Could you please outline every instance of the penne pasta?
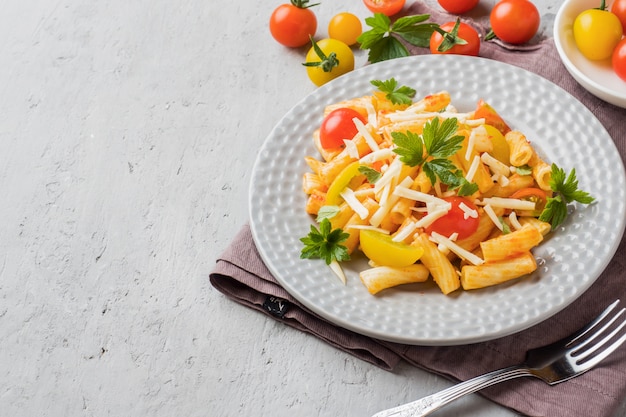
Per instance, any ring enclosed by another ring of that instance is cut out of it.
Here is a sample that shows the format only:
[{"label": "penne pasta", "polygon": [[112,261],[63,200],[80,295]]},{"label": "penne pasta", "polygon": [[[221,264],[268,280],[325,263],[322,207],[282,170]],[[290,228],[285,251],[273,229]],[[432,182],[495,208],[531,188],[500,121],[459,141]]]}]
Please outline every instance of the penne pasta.
[{"label": "penne pasta", "polygon": [[528,223],[520,229],[480,243],[483,257],[486,262],[492,262],[501,260],[515,256],[520,253],[526,252],[537,245],[543,240],[543,236],[539,230]]},{"label": "penne pasta", "polygon": [[531,252],[527,251],[520,254],[514,257],[495,262],[482,264],[477,266],[471,265],[462,266],[460,279],[463,289],[468,290],[478,289],[503,283],[523,276],[531,273],[537,269],[536,261]]},{"label": "penne pasta", "polygon": [[455,268],[445,255],[438,248],[434,243],[430,241],[427,233],[421,233],[416,239],[414,244],[418,244],[425,250],[420,260],[427,267],[435,282],[444,294],[448,294],[460,288],[460,279]]},{"label": "penne pasta", "polygon": [[424,282],[428,279],[430,272],[423,264],[414,264],[409,266],[400,268],[396,267],[379,266],[362,271],[359,275],[360,279],[367,289],[372,294],[376,294],[385,289],[405,284]]},{"label": "penne pasta", "polygon": [[505,139],[509,146],[510,152],[510,161],[513,166],[518,167],[528,164],[535,152],[525,136],[520,131],[510,131],[505,135]]}]

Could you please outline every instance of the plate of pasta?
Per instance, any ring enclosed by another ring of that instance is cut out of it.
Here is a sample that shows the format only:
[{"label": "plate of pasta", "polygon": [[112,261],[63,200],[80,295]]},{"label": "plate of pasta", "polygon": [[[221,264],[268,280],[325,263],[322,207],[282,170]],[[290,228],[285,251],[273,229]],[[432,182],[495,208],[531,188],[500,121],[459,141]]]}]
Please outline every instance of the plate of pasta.
[{"label": "plate of pasta", "polygon": [[[283,287],[310,310],[339,326],[381,340],[420,345],[457,345],[489,340],[517,332],[539,323],[569,305],[595,282],[612,258],[624,232],[626,213],[626,178],[623,164],[611,137],[591,112],[563,89],[540,77],[515,66],[481,58],[457,56],[414,56],[363,67],[322,86],[299,102],[280,120],[262,145],[253,169],[250,190],[250,223],[254,241],[265,264]],[[336,124],[344,140],[333,139],[329,119],[343,112],[345,120]],[[342,123],[354,130],[342,132]]]}]

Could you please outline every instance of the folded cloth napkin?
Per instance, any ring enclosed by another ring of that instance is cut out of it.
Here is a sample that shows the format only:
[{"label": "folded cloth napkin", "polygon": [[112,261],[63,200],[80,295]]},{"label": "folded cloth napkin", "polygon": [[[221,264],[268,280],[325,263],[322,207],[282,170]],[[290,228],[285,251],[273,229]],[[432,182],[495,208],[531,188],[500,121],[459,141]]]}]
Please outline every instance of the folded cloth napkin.
[{"label": "folded cloth napkin", "polygon": [[[336,326],[308,310],[281,287],[263,263],[253,241],[249,226],[245,225],[221,256],[210,276],[211,283],[218,290],[235,301],[262,312],[293,327],[312,334],[353,355],[387,370],[392,370],[401,360],[455,380],[465,380],[488,371],[522,362],[528,349],[541,346],[572,333],[593,318],[611,301],[617,298],[626,299],[626,266],[622,257],[626,245],[623,238],[616,255],[594,285],[574,303],[553,317],[527,330],[496,340],[469,345],[432,347],[404,345],[373,339]],[[495,402],[529,416],[569,417],[574,416],[613,416],[626,394],[626,348],[621,348],[592,371],[564,383],[551,387],[536,379],[524,378],[505,382],[482,391],[481,394]],[[497,42],[483,42],[480,56],[516,65],[543,76],[561,87],[577,98],[590,109],[605,127],[615,142],[623,161],[626,155],[626,110],[608,104],[596,98],[577,84],[562,65],[551,38],[544,38],[521,49]],[[415,1],[404,14],[431,14],[431,20],[440,23],[456,18]],[[477,21],[466,21],[484,33],[485,28]],[[426,49],[410,48],[413,55],[428,53]]]}]

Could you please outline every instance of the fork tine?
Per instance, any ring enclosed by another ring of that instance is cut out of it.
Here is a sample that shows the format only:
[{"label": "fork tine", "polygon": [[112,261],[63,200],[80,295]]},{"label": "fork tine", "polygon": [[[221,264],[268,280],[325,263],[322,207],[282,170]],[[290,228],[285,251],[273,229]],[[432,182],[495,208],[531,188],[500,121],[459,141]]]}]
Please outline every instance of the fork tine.
[{"label": "fork tine", "polygon": [[[578,351],[592,341],[596,335],[602,332],[607,328],[626,311],[626,309],[623,309],[595,335],[586,341],[571,354],[577,359],[576,363],[580,365],[584,363],[585,367],[588,362],[595,361],[595,358],[601,357],[606,352],[603,352],[589,361],[585,361],[586,358],[593,354],[616,336],[626,325],[626,321],[624,321],[600,341],[596,343],[589,349],[579,354]],[[622,343],[624,338],[626,338],[626,333],[621,338],[606,348],[608,350],[616,348]]]},{"label": "fork tine", "polygon": [[[581,366],[588,370],[595,366],[607,357],[612,353],[626,341],[626,333],[617,340],[607,347],[600,353],[594,357],[587,361],[585,361],[581,364],[578,365]],[[626,325],[626,322],[620,326],[620,329]]]},{"label": "fork tine", "polygon": [[[564,346],[571,347],[574,343],[579,342],[581,338],[586,335],[595,327],[607,317],[616,306],[620,303],[619,298],[610,305],[598,316],[592,321],[584,327],[578,331],[572,336],[570,336],[571,340]],[[596,334],[592,334],[591,338],[595,337]]]},{"label": "fork tine", "polygon": [[[618,312],[606,323],[599,329],[595,329],[593,333],[590,333],[586,339],[581,341],[575,348],[573,355],[576,355],[576,352],[580,351],[586,346],[592,342],[598,337],[600,336],[614,324],[617,320],[626,310],[626,308],[623,308]],[[605,343],[606,343],[607,339],[607,338],[600,342],[596,342],[595,347],[587,352],[593,352],[593,350]],[[615,330],[608,338],[612,337],[616,332]]]}]

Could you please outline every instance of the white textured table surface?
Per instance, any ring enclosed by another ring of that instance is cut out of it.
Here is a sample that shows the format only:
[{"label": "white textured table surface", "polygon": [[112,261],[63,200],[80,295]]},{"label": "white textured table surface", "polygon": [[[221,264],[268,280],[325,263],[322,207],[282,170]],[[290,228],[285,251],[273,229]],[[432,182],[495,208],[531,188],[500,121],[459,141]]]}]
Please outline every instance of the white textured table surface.
[{"label": "white textured table surface", "polygon": [[[247,219],[248,182],[256,151],[273,126],[290,107],[314,89],[301,66],[304,50],[289,50],[272,41],[267,26],[269,14],[282,0],[239,2],[224,0],[147,1],[5,0],[0,15],[0,194],[3,198],[0,215],[0,416],[368,416],[378,410],[411,400],[450,385],[446,380],[403,364],[392,374],[360,361],[318,340],[229,301],[209,285],[208,276],[216,259]],[[439,416],[512,416],[511,412],[474,395],[440,411]],[[324,1],[315,9],[323,36],[330,16],[345,9],[363,17],[369,14],[360,1]],[[544,27],[549,29],[560,0],[539,1]],[[364,64],[365,55],[357,52],[357,65]],[[495,2],[481,0],[483,12]]]}]

